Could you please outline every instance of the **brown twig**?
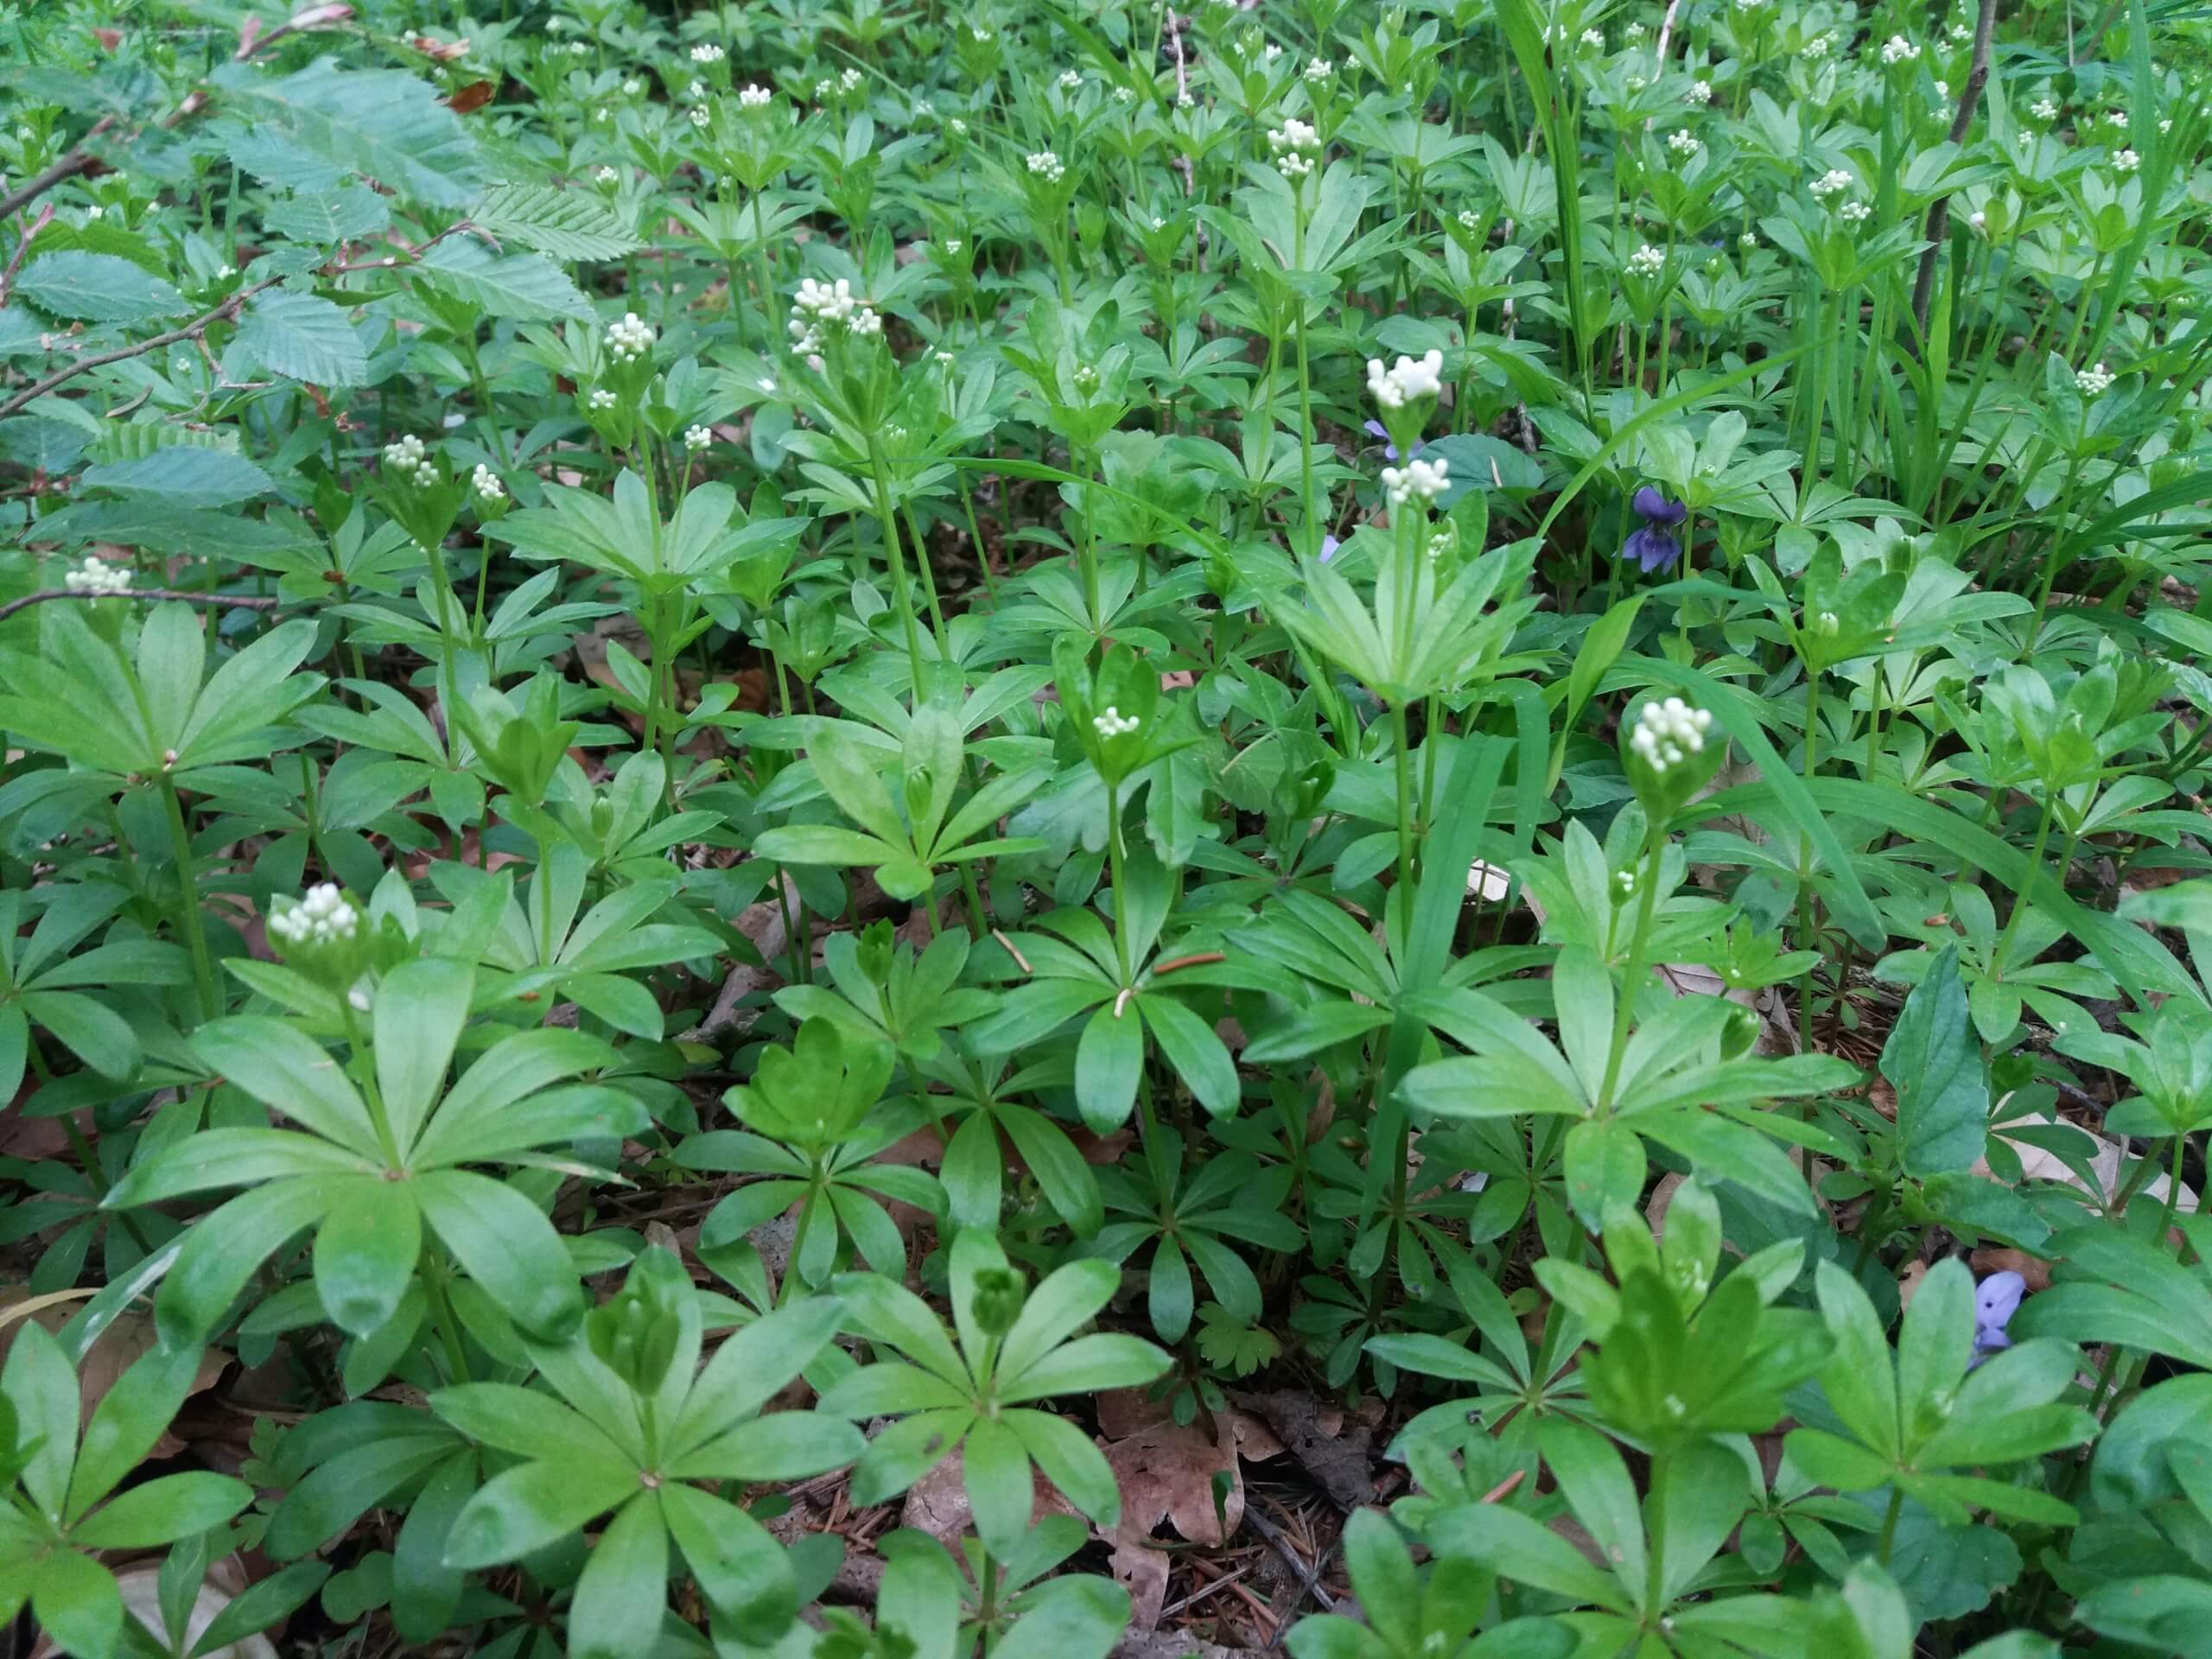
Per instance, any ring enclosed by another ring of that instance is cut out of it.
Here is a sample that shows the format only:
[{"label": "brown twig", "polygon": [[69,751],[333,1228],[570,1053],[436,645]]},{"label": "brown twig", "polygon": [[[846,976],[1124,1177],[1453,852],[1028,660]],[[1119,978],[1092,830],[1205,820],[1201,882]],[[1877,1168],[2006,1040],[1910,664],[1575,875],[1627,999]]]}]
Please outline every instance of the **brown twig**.
[{"label": "brown twig", "polygon": [[[1165,14],[1165,24],[1176,68],[1177,87],[1177,105],[1179,109],[1188,96],[1187,66],[1180,34],[1180,22],[1174,10],[1171,6]],[[1185,155],[1176,157],[1175,165],[1182,178],[1185,196],[1191,195],[1194,189],[1194,170],[1190,156]]]},{"label": "brown twig", "polygon": [[44,170],[4,197],[0,197],[0,218],[9,217],[59,184],[98,165],[98,160],[86,146],[91,140],[113,127],[115,117],[109,116],[101,118],[86,133],[85,140]]},{"label": "brown twig", "polygon": [[34,240],[53,218],[53,207],[48,204],[42,207],[29,226],[24,231],[4,269],[0,270],[0,303],[3,303],[7,294]]},{"label": "brown twig", "polygon": [[0,621],[29,607],[51,601],[91,601],[109,598],[175,601],[196,605],[262,610],[275,609],[282,601],[275,597],[239,596],[171,589],[133,589],[113,594],[63,589],[45,589],[24,595],[0,606]]},{"label": "brown twig", "polygon": [[283,276],[272,276],[234,293],[194,321],[178,328],[125,346],[75,360],[0,404],[0,419],[6,418],[79,374],[100,366],[136,357],[200,335],[211,322],[234,316],[250,297],[283,280]]},{"label": "brown twig", "polygon": [[[1980,0],[1969,73],[1948,137],[1953,143],[1962,143],[1976,111],[1989,71],[1996,0]],[[1929,245],[1922,256],[1912,296],[1912,312],[1916,326],[1915,352],[1923,352],[1938,257],[1942,251],[1948,228],[1949,196],[1948,193],[1930,205],[1924,233]]]},{"label": "brown twig", "polygon": [[1196,952],[1157,965],[1152,971],[1153,977],[1158,978],[1185,968],[1222,962],[1225,959],[1225,953],[1218,950]]}]

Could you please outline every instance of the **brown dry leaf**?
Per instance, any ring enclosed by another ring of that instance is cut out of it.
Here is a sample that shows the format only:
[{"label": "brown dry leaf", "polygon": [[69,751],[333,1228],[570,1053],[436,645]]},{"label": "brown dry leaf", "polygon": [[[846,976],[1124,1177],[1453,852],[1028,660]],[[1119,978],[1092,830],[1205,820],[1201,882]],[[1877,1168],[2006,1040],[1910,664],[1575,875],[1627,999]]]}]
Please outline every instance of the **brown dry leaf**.
[{"label": "brown dry leaf", "polygon": [[[917,1481],[907,1491],[900,1516],[900,1526],[921,1530],[957,1553],[960,1537],[972,1528],[972,1512],[964,1487],[963,1454],[957,1449]],[[1033,1522],[1047,1515],[1073,1513],[1033,1463]]]},{"label": "brown dry leaf", "polygon": [[1900,1311],[1909,1308],[1929,1268],[1925,1262],[1916,1260],[1905,1265],[1898,1278],[1899,1304]]},{"label": "brown dry leaf", "polygon": [[[1163,1521],[1188,1542],[1218,1548],[1240,1526],[1245,1504],[1241,1461],[1279,1455],[1283,1448],[1262,1421],[1233,1409],[1216,1414],[1211,1433],[1198,1425],[1178,1426],[1163,1407],[1146,1400],[1140,1390],[1122,1390],[1099,1397],[1101,1425],[1118,1435],[1104,1449],[1123,1499],[1121,1523],[1110,1533],[1113,1572],[1131,1594],[1134,1608],[1131,1629],[1141,1635],[1154,1629],[1160,1617],[1167,1581],[1167,1557],[1147,1541]],[[1214,1481],[1225,1471],[1230,1482],[1218,1512],[1214,1503]]]},{"label": "brown dry leaf", "polygon": [[1262,1394],[1240,1394],[1231,1397],[1264,1419],[1290,1454],[1338,1508],[1348,1512],[1373,1501],[1372,1428],[1363,1423],[1346,1423],[1341,1411],[1300,1391],[1287,1389]]},{"label": "brown dry leaf", "polygon": [[[80,1421],[88,1421],[94,1409],[130,1364],[158,1344],[151,1315],[125,1308],[93,1343],[78,1368],[80,1395]],[[0,1286],[0,1313],[31,1300],[44,1303],[20,1319],[0,1323],[0,1363],[3,1363],[20,1324],[27,1319],[57,1335],[78,1310],[79,1298],[33,1299],[22,1286]],[[219,1377],[231,1358],[226,1352],[212,1348],[204,1354],[187,1395],[205,1392]],[[149,1454],[149,1459],[175,1456],[183,1443],[165,1433]]]},{"label": "brown dry leaf", "polygon": [[2020,1274],[2029,1293],[2038,1293],[2050,1287],[2051,1263],[2019,1249],[2006,1248],[1986,1248],[1973,1252],[1968,1261],[1977,1276],[2008,1270]]},{"label": "brown dry leaf", "polygon": [[443,101],[457,114],[467,114],[481,107],[491,101],[497,91],[497,84],[490,79],[478,79],[455,91]]}]

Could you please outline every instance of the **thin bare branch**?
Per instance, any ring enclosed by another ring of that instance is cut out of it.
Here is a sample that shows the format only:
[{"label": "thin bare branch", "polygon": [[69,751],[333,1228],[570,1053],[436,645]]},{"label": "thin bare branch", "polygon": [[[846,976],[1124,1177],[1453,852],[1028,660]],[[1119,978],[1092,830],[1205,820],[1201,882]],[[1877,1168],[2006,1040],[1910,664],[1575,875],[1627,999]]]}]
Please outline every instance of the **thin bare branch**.
[{"label": "thin bare branch", "polygon": [[0,621],[31,606],[54,601],[87,601],[111,598],[182,602],[200,606],[264,610],[274,609],[282,602],[278,598],[231,595],[174,589],[132,589],[120,595],[64,589],[45,589],[24,595],[0,606]]},{"label": "thin bare branch", "polygon": [[172,344],[199,337],[211,322],[234,316],[250,297],[283,280],[281,276],[264,279],[232,295],[192,322],[149,339],[79,359],[46,377],[0,405],[0,420],[8,417],[68,380],[92,369],[144,354]]},{"label": "thin bare branch", "polygon": [[[1963,143],[1976,112],[1989,71],[1996,0],[1980,0],[1968,76],[1948,136],[1953,143]],[[1929,208],[1924,232],[1929,245],[1923,254],[1912,296],[1912,313],[1916,327],[1916,348],[1923,350],[1937,264],[1942,251],[1948,230],[1949,197],[1948,194],[1936,200]]]}]

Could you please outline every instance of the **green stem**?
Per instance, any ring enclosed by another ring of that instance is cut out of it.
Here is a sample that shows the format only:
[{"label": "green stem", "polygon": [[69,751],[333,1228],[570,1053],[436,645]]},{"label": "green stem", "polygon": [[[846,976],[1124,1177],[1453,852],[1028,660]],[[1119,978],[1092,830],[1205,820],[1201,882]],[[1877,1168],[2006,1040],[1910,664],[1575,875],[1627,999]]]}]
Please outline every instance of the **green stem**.
[{"label": "green stem", "polygon": [[203,1019],[214,1019],[221,1011],[205,931],[189,837],[180,796],[173,780],[165,774],[160,781],[178,871],[180,927],[188,946]]},{"label": "green stem", "polygon": [[1893,1485],[1880,1535],[1878,1549],[1878,1561],[1886,1568],[1891,1561],[1897,1523],[1901,1515],[1904,1495],[1902,1489]]},{"label": "green stem", "polygon": [[919,634],[904,555],[892,503],[888,468],[879,441],[872,430],[867,439],[876,495],[876,505],[897,605],[903,626],[909,658],[912,700],[918,703],[923,696],[924,663]]},{"label": "green stem", "polygon": [[1414,898],[1414,792],[1407,710],[1402,700],[1392,705],[1395,770],[1398,864],[1402,925],[1410,926],[1410,909]]},{"label": "green stem", "polygon": [[1133,984],[1127,939],[1128,925],[1124,896],[1122,836],[1118,783],[1109,782],[1107,786],[1108,805],[1109,879],[1114,901],[1114,923],[1113,936],[1122,987],[1125,989]]},{"label": "green stem", "polygon": [[2036,878],[2042,873],[2042,861],[2056,798],[2056,790],[2047,786],[2028,864],[2028,878],[2014,903],[1991,960],[1989,977],[2001,980],[2012,939],[2020,923],[2031,906],[2030,893]]},{"label": "green stem", "polygon": [[436,1243],[426,1241],[424,1270],[421,1275],[432,1318],[438,1330],[446,1355],[449,1380],[456,1383],[467,1383],[473,1379],[459,1325],[446,1289],[449,1270]]},{"label": "green stem", "polygon": [[1664,842],[1663,830],[1656,823],[1647,823],[1644,867],[1638,876],[1637,906],[1632,933],[1625,980],[1616,1008],[1606,1065],[1595,1109],[1601,1116],[1608,1114],[1648,966],[1648,938],[1660,884]]}]

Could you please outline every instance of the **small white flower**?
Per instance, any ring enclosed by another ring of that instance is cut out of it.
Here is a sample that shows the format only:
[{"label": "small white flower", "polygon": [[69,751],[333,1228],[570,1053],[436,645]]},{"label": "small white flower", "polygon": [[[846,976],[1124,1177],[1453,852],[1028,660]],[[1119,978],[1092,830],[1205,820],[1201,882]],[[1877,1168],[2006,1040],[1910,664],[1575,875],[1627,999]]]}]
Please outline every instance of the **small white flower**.
[{"label": "small white flower", "polygon": [[848,92],[858,90],[863,84],[865,78],[861,71],[853,67],[847,67],[839,77],[840,88]]},{"label": "small white flower", "polygon": [[1135,100],[1135,95],[1133,89],[1125,85],[1115,86],[1113,92],[1113,98],[1116,103],[1123,105],[1132,104]]},{"label": "small white flower", "polygon": [[1648,33],[1646,27],[1642,22],[1631,22],[1624,30],[1624,39],[1630,43],[1640,42]]},{"label": "small white flower", "polygon": [[1304,79],[1309,83],[1317,84],[1327,80],[1333,73],[1333,66],[1325,59],[1317,56],[1311,60],[1303,73]]},{"label": "small white flower", "polygon": [[2169,118],[2161,118],[2158,124],[2158,130],[2162,136],[2170,133],[2172,127],[2172,119]]},{"label": "small white flower", "polygon": [[265,929],[291,947],[306,944],[327,944],[355,937],[360,924],[360,915],[335,883],[322,883],[310,887],[302,899],[272,913]]},{"label": "small white flower", "polygon": [[1948,80],[1936,78],[1933,82],[1934,91],[1938,98],[1948,98],[1949,90]]},{"label": "small white flower", "polygon": [[773,396],[778,391],[778,383],[772,375],[764,375],[757,379],[755,383],[758,389],[765,394]]},{"label": "small white flower", "polygon": [[1642,276],[1655,276],[1664,270],[1667,264],[1667,255],[1662,248],[1644,244],[1631,252],[1627,262],[1629,269]]},{"label": "small white flower", "polygon": [[1472,232],[1480,231],[1482,224],[1481,217],[1472,209],[1461,209],[1457,215],[1458,223],[1465,230]]},{"label": "small white flower", "polygon": [[590,392],[588,400],[588,408],[594,410],[605,410],[613,409],[618,404],[617,395],[610,389],[598,389]]},{"label": "small white flower", "polygon": [[1695,155],[1702,147],[1701,142],[1686,128],[1678,130],[1669,137],[1668,145],[1671,151],[1685,156]]},{"label": "small white flower", "polygon": [[426,486],[435,483],[437,476],[436,464],[430,459],[423,439],[412,433],[383,447],[383,463],[404,480]]},{"label": "small white flower", "polygon": [[817,353],[826,332],[844,331],[862,335],[879,334],[881,325],[880,317],[861,298],[852,292],[849,279],[839,278],[829,285],[806,277],[795,295],[788,328],[794,340],[794,350],[802,355]]},{"label": "small white flower", "polygon": [[1043,178],[1048,183],[1058,183],[1065,177],[1065,167],[1055,152],[1050,149],[1027,153],[1026,159],[1027,168],[1031,175]]},{"label": "small white flower", "polygon": [[1968,223],[1970,230],[1976,234],[1986,234],[1986,219],[1985,213],[1980,210],[1975,210],[1968,215]]},{"label": "small white flower", "polygon": [[1192,93],[1185,90],[1179,92],[1176,101],[1176,108],[1180,111],[1186,111],[1195,108],[1195,99]]},{"label": "small white flower", "polygon": [[1442,353],[1433,347],[1420,360],[1401,354],[1395,365],[1387,368],[1380,359],[1370,359],[1367,364],[1368,391],[1381,408],[1394,410],[1418,399],[1436,396],[1441,390]]},{"label": "small white flower", "polygon": [[1817,200],[1824,200],[1832,195],[1852,188],[1855,182],[1855,176],[1848,169],[1836,168],[1825,173],[1808,186],[1809,192]]},{"label": "small white flower", "polygon": [[600,183],[612,183],[617,181],[620,176],[616,168],[611,165],[603,164],[596,168],[594,177]]},{"label": "small white flower", "polygon": [[1973,26],[1960,20],[1952,23],[1948,30],[1950,39],[1955,42],[1963,42],[1971,39],[1974,32]]},{"label": "small white flower", "polygon": [[1294,117],[1285,117],[1282,127],[1268,130],[1267,137],[1279,170],[1287,177],[1295,179],[1311,173],[1320,145],[1317,128]]},{"label": "small white flower", "polygon": [[1909,41],[1900,35],[1892,35],[1880,48],[1880,60],[1885,66],[1893,65],[1898,62],[1916,60],[1922,54],[1918,44]]},{"label": "small white flower", "polygon": [[215,280],[220,282],[235,276],[237,273],[235,268],[227,263],[219,267],[215,275]]},{"label": "small white flower", "polygon": [[1663,700],[1644,702],[1630,740],[1631,748],[1657,772],[1662,773],[1702,749],[1713,717],[1708,710],[1690,708],[1681,697],[1670,696]]},{"label": "small white flower", "polygon": [[1403,468],[1384,467],[1379,476],[1392,505],[1403,505],[1417,496],[1426,502],[1433,499],[1448,486],[1448,462],[1440,458],[1433,461],[1413,457]]},{"label": "small white flower", "polygon": [[131,585],[131,573],[129,568],[119,564],[111,564],[96,556],[87,556],[79,565],[69,568],[64,574],[65,591],[107,596],[119,595],[129,592]]},{"label": "small white flower", "polygon": [[695,452],[703,450],[710,447],[714,441],[714,436],[710,429],[703,424],[693,424],[685,430],[683,436],[684,444],[687,449]]},{"label": "small white flower", "polygon": [[2134,172],[2140,165],[2140,156],[2132,148],[2124,148],[2113,154],[2112,163],[2116,171],[2124,174]]},{"label": "small white flower", "polygon": [[2117,377],[2101,362],[2093,366],[2076,370],[2074,377],[2076,388],[2085,396],[2093,397],[2103,394],[2113,383]]},{"label": "small white flower", "polygon": [[621,90],[625,96],[634,98],[641,95],[645,89],[645,84],[641,78],[631,77],[624,81],[621,86]]},{"label": "small white flower", "polygon": [[1099,738],[1109,740],[1135,732],[1141,723],[1140,718],[1133,715],[1125,716],[1120,714],[1116,706],[1109,704],[1100,713],[1093,716],[1091,723]]},{"label": "small white flower", "polygon": [[2126,111],[2115,108],[2106,111],[2102,118],[2107,124],[2117,129],[2127,127],[2131,118]]},{"label": "small white flower", "polygon": [[962,118],[955,117],[949,119],[947,124],[949,130],[956,137],[965,137],[969,130],[968,124]]},{"label": "small white flower", "polygon": [[1713,90],[1709,82],[1703,79],[1699,79],[1693,82],[1688,94],[1689,101],[1695,105],[1709,105],[1713,98]]},{"label": "small white flower", "polygon": [[1625,79],[1624,86],[1631,92],[1639,92],[1646,88],[1649,84],[1649,78],[1639,73],[1631,73]]},{"label": "small white flower", "polygon": [[692,62],[701,65],[711,65],[722,61],[727,54],[720,44],[709,42],[698,45],[691,48],[690,54]]},{"label": "small white flower", "polygon": [[487,501],[496,501],[505,499],[506,493],[501,480],[486,464],[480,463],[474,467],[471,482],[473,489],[477,495]]},{"label": "small white flower", "polygon": [[969,31],[971,38],[975,42],[981,44],[989,43],[995,37],[994,32],[987,28],[977,26],[971,26]]},{"label": "small white flower", "polygon": [[645,357],[652,351],[655,338],[654,330],[633,311],[626,313],[623,319],[609,325],[606,332],[606,342],[616,362],[629,362]]},{"label": "small white flower", "polygon": [[689,82],[685,93],[686,98],[695,102],[704,99],[708,94],[709,90],[704,82],[696,78]]},{"label": "small white flower", "polygon": [[1277,43],[1268,42],[1263,54],[1263,61],[1272,63],[1282,55],[1283,48]]},{"label": "small white flower", "polygon": [[1164,216],[1154,214],[1151,219],[1151,228],[1155,232],[1160,232],[1165,230],[1167,222]]},{"label": "small white flower", "polygon": [[964,245],[963,239],[957,238],[947,238],[943,240],[942,248],[947,257],[955,257],[960,254]]},{"label": "small white flower", "polygon": [[1082,73],[1071,68],[1063,72],[1058,79],[1058,84],[1065,91],[1074,91],[1079,89],[1083,82]]},{"label": "small white flower", "polygon": [[1594,50],[1604,50],[1605,38],[1602,31],[1593,27],[1585,29],[1580,37],[1582,45]]},{"label": "small white flower", "polygon": [[1758,238],[1755,232],[1746,230],[1738,235],[1738,243],[1739,248],[1746,251],[1754,250],[1758,246]]},{"label": "small white flower", "polygon": [[1087,363],[1077,365],[1072,372],[1071,379],[1075,390],[1086,397],[1096,391],[1099,384],[1099,375],[1096,368]]},{"label": "small white flower", "polygon": [[2060,114],[2060,107],[2055,100],[2045,95],[2031,106],[2031,112],[2037,118],[2047,123],[2056,120]]},{"label": "small white flower", "polygon": [[709,111],[702,105],[696,105],[688,111],[688,118],[691,124],[697,129],[703,129],[709,124],[711,118]]},{"label": "small white flower", "polygon": [[104,218],[105,210],[103,206],[96,203],[88,207],[86,210],[86,219],[96,221]]},{"label": "small white flower", "polygon": [[1824,32],[1806,41],[1801,50],[1801,54],[1808,60],[1815,60],[1824,58],[1833,48],[1835,38],[1833,32]]},{"label": "small white flower", "polygon": [[954,353],[949,350],[939,349],[933,353],[934,361],[940,366],[950,368],[955,365],[956,359]]},{"label": "small white flower", "polygon": [[770,90],[756,84],[749,84],[738,93],[741,107],[750,110],[766,107],[772,99],[772,94]]},{"label": "small white flower", "polygon": [[1871,206],[1862,201],[1853,200],[1843,203],[1838,210],[1839,217],[1847,223],[1858,224],[1866,219],[1871,213]]},{"label": "small white flower", "polygon": [[816,102],[825,103],[834,98],[838,89],[838,85],[835,78],[824,78],[817,81],[813,89],[813,96]]}]

